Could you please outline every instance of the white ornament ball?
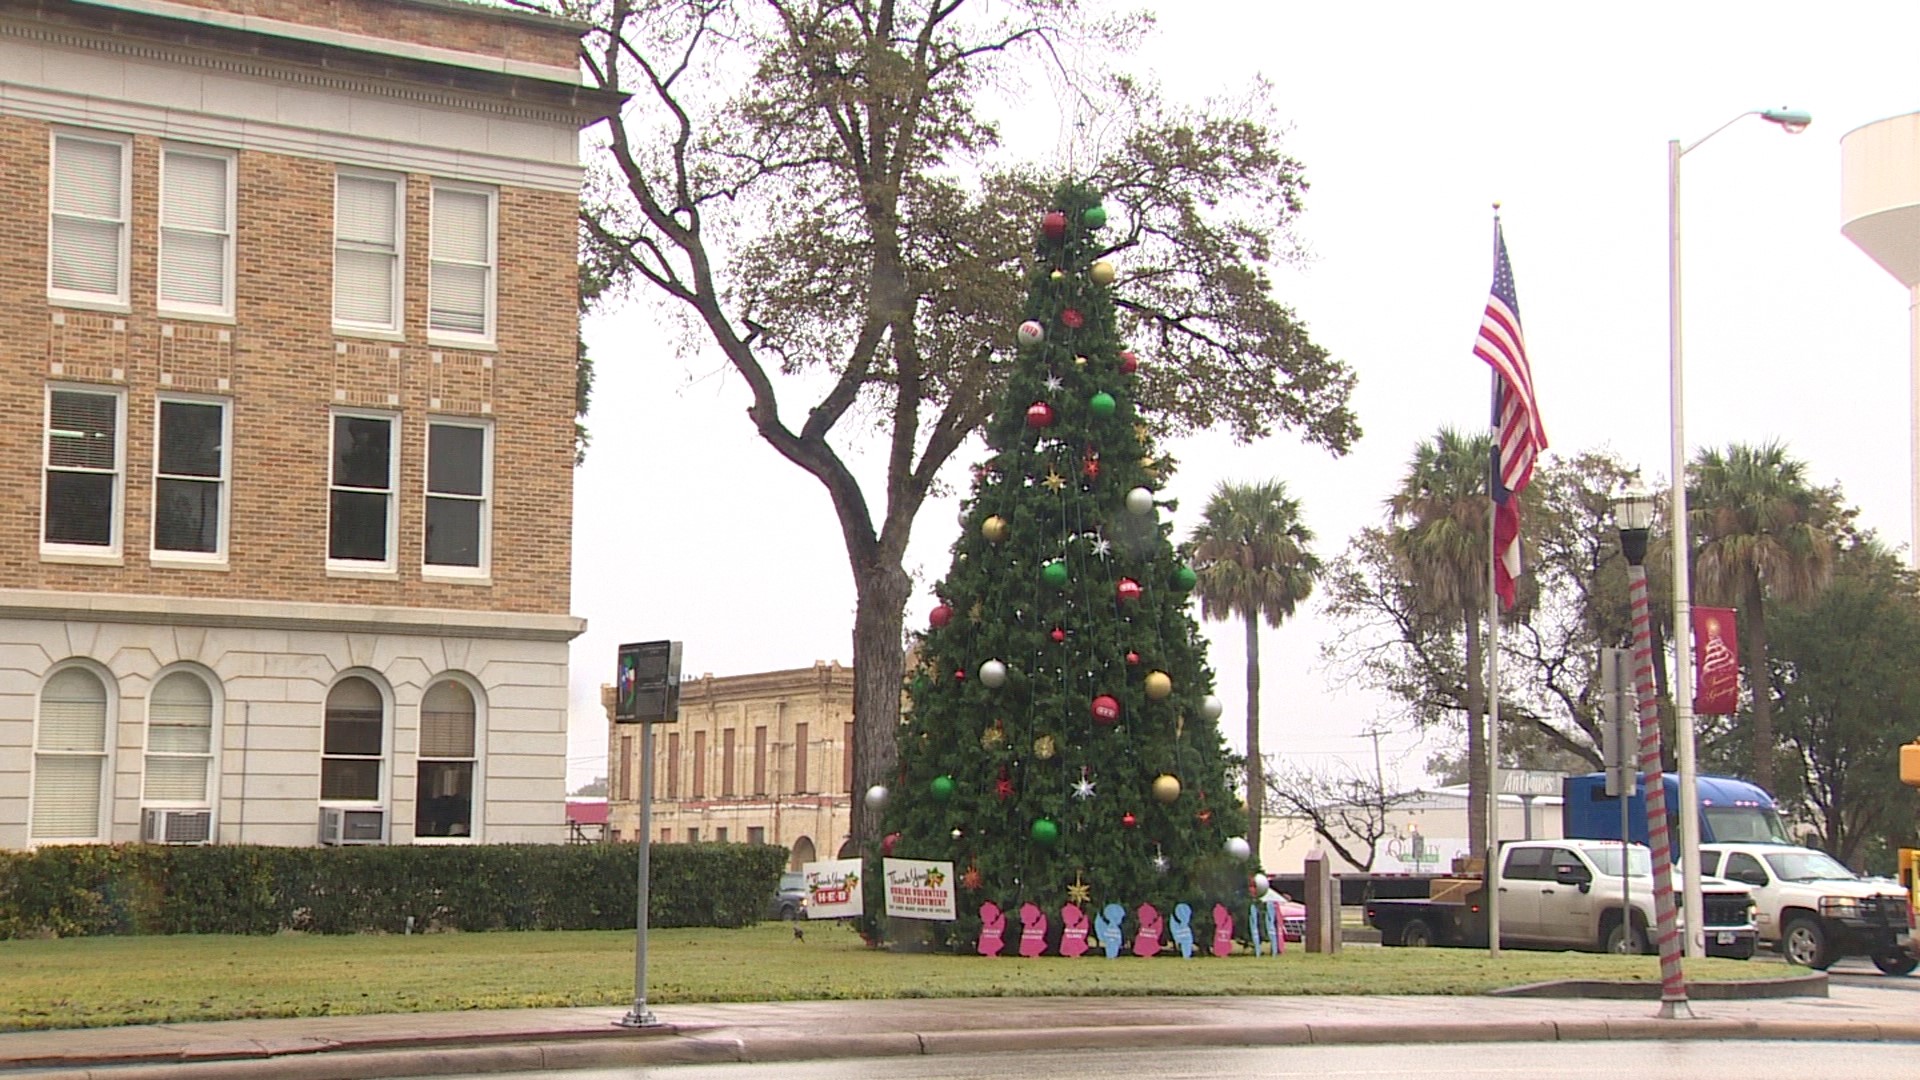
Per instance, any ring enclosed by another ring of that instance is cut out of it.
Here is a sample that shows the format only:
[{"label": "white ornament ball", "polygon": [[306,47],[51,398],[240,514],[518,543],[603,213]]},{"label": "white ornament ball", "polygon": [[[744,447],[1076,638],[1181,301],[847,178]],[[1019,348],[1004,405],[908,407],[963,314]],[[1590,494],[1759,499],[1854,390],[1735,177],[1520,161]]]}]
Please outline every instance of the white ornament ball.
[{"label": "white ornament ball", "polygon": [[969,526],[969,511],[963,507],[956,515],[957,524],[964,530]]},{"label": "white ornament ball", "polygon": [[1039,322],[1029,320],[1019,325],[1017,332],[1017,337],[1020,344],[1029,347],[1037,345],[1044,339],[1044,328]]},{"label": "white ornament ball", "polygon": [[1136,487],[1128,492],[1125,499],[1126,508],[1132,513],[1138,515],[1144,515],[1152,512],[1154,505],[1152,492],[1144,487]]},{"label": "white ornament ball", "polygon": [[1200,710],[1203,717],[1209,720],[1217,720],[1224,712],[1223,702],[1216,696],[1208,694],[1202,701]]},{"label": "white ornament ball", "polygon": [[1252,884],[1256,894],[1264,894],[1270,886],[1270,879],[1263,873],[1255,873],[1252,878]]},{"label": "white ornament ball", "polygon": [[1008,673],[1005,665],[997,660],[989,660],[982,664],[979,675],[982,683],[989,688],[997,689],[1005,685]]},{"label": "white ornament ball", "polygon": [[1243,837],[1230,837],[1225,843],[1224,848],[1227,855],[1236,860],[1243,861],[1251,857],[1251,849],[1247,840]]},{"label": "white ornament ball", "polygon": [[889,793],[886,787],[879,785],[874,785],[866,791],[864,800],[867,808],[871,810],[879,810],[885,807],[889,799]]}]

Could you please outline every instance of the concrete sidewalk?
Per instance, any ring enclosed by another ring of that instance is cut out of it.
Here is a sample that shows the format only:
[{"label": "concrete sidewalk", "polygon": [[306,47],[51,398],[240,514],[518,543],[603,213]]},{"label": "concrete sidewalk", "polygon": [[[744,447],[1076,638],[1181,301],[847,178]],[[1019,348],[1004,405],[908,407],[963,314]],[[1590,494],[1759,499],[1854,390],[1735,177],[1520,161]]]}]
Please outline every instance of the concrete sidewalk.
[{"label": "concrete sidewalk", "polygon": [[119,1080],[338,1080],[461,1073],[1087,1048],[1705,1038],[1920,1041],[1912,992],[1835,984],[1827,996],[1695,1002],[1693,1020],[1658,1020],[1652,1001],[1495,997],[973,998],[656,1006],[661,1027],[637,1032],[615,1026],[625,1009],[541,1009],[220,1022],[0,1034],[0,1076],[29,1075],[41,1080],[113,1077]]}]

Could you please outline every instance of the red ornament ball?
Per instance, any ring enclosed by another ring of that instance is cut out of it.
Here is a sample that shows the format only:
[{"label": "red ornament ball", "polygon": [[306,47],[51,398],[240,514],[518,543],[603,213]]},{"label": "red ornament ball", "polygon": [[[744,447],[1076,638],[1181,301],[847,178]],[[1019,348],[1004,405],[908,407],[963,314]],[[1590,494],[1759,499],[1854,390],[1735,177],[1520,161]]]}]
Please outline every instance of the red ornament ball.
[{"label": "red ornament ball", "polygon": [[1044,235],[1048,238],[1054,240],[1062,239],[1066,233],[1067,223],[1066,215],[1060,211],[1052,211],[1044,215],[1042,225]]},{"label": "red ornament ball", "polygon": [[881,846],[883,854],[891,856],[900,837],[899,832],[887,834],[883,839]]},{"label": "red ornament ball", "polygon": [[1026,413],[1026,421],[1029,428],[1043,429],[1051,426],[1054,422],[1055,417],[1053,408],[1045,402],[1037,402],[1030,406]]},{"label": "red ornament ball", "polygon": [[1121,819],[1121,823],[1124,828],[1131,829],[1137,827],[1137,820],[1135,816],[1132,812],[1126,812]]},{"label": "red ornament ball", "polygon": [[943,628],[949,624],[952,616],[952,610],[947,604],[939,604],[933,608],[929,614],[929,622],[933,629]]},{"label": "red ornament ball", "polygon": [[1213,815],[1211,809],[1202,809],[1195,814],[1196,821],[1202,825],[1210,824]]},{"label": "red ornament ball", "polygon": [[1122,350],[1119,355],[1120,363],[1120,368],[1123,373],[1132,374],[1138,370],[1138,360],[1136,354],[1131,350]]},{"label": "red ornament ball", "polygon": [[1141,662],[1141,657],[1137,652],[1129,651],[1125,657],[1126,663],[1130,666],[1136,666]]},{"label": "red ornament ball", "polygon": [[1065,641],[1066,633],[1062,628],[1056,627],[1050,633],[1050,639],[1056,643],[1061,643]]},{"label": "red ornament ball", "polygon": [[1099,695],[1091,701],[1090,710],[1095,721],[1102,724],[1113,724],[1119,719],[1121,711],[1120,703],[1113,697],[1109,695]]},{"label": "red ornament ball", "polygon": [[954,672],[954,679],[958,682],[964,682],[966,678],[966,673],[964,669],[956,669]]},{"label": "red ornament ball", "polygon": [[1120,600],[1126,602],[1136,601],[1140,598],[1142,590],[1138,582],[1130,578],[1122,578],[1115,589]]},{"label": "red ornament ball", "polygon": [[1070,329],[1081,329],[1085,323],[1085,316],[1076,309],[1068,308],[1061,312],[1060,318],[1063,325]]}]

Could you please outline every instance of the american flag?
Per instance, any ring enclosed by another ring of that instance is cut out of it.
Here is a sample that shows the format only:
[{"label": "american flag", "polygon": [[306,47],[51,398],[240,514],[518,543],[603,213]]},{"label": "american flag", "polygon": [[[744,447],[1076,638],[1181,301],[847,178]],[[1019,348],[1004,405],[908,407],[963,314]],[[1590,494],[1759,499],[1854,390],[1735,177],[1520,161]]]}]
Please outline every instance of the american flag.
[{"label": "american flag", "polygon": [[1494,373],[1493,418],[1495,437],[1490,473],[1490,491],[1496,505],[1493,545],[1496,557],[1495,585],[1502,602],[1509,607],[1513,605],[1515,584],[1521,572],[1518,494],[1529,484],[1537,457],[1548,445],[1539,414],[1523,338],[1515,284],[1500,226],[1496,223],[1496,263],[1491,293],[1473,352],[1492,367]]}]

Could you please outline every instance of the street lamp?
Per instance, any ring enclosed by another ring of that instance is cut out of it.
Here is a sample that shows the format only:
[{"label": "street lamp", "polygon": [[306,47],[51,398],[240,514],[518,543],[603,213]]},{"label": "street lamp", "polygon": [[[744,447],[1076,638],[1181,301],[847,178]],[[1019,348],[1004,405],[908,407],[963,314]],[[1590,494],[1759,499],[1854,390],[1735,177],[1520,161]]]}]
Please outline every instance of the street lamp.
[{"label": "street lamp", "polygon": [[1744,112],[1687,146],[1676,140],[1669,141],[1669,253],[1673,606],[1673,634],[1676,646],[1673,686],[1678,747],[1680,820],[1682,864],[1688,871],[1683,877],[1687,956],[1696,958],[1704,954],[1703,916],[1699,877],[1699,836],[1693,705],[1690,604],[1690,555],[1686,495],[1686,457],[1682,354],[1680,210],[1680,158],[1740,119],[1756,115],[1794,135],[1808,128],[1813,118],[1805,111],[1781,108]]}]

